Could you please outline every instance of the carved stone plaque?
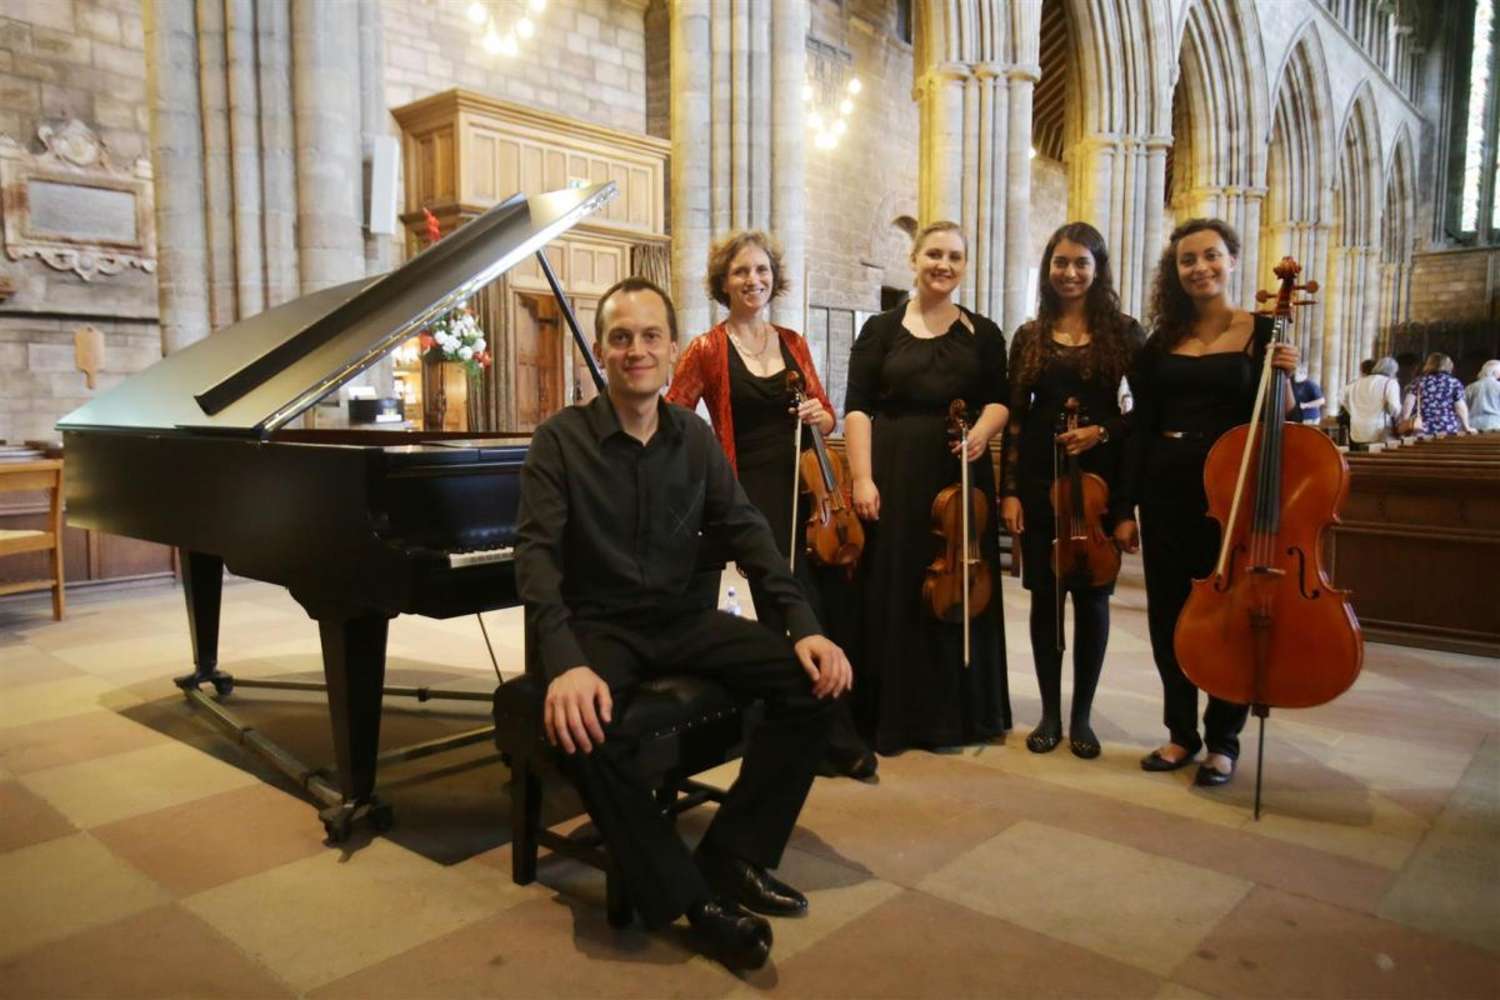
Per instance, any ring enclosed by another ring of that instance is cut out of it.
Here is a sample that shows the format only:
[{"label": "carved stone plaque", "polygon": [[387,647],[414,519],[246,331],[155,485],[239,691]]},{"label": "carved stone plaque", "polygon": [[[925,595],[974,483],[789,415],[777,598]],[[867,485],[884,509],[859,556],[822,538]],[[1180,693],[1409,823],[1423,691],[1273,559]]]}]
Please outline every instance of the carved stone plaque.
[{"label": "carved stone plaque", "polygon": [[35,155],[7,136],[0,136],[0,195],[3,199],[5,252],[11,260],[37,258],[54,269],[72,271],[85,281],[133,266],[149,273],[155,270],[153,195],[150,165],[141,159],[131,171],[115,168],[106,149],[88,127],[75,120],[58,129],[44,124],[37,134],[46,151]]}]

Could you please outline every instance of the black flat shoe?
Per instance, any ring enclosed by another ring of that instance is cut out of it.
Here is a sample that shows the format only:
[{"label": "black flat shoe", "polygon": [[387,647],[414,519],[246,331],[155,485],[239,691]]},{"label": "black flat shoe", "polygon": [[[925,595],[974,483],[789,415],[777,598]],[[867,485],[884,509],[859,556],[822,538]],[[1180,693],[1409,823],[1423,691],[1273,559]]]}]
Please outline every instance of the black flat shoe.
[{"label": "black flat shoe", "polygon": [[1200,765],[1194,777],[1194,785],[1200,787],[1217,787],[1229,784],[1234,776],[1234,764],[1231,760],[1231,769],[1227,772],[1222,772],[1206,764]]},{"label": "black flat shoe", "polygon": [[852,752],[848,751],[830,749],[825,753],[816,770],[817,774],[824,777],[845,777],[860,781],[870,781],[876,777],[878,770],[878,760],[874,752],[867,749],[860,749]]},{"label": "black flat shoe", "polygon": [[1028,750],[1037,754],[1044,754],[1052,751],[1062,742],[1061,726],[1053,726],[1044,721],[1037,726],[1026,738],[1025,743]]},{"label": "black flat shoe", "polygon": [[1174,771],[1188,766],[1194,762],[1197,751],[1193,751],[1174,761],[1162,756],[1158,750],[1154,750],[1140,760],[1140,765],[1143,770],[1150,772],[1165,772]]},{"label": "black flat shoe", "polygon": [[768,959],[773,939],[771,927],[765,919],[748,912],[731,900],[711,899],[693,905],[687,912],[687,917],[704,951],[733,971],[760,969]]},{"label": "black flat shoe", "polygon": [[694,856],[706,880],[714,891],[757,913],[775,916],[801,916],[807,914],[808,900],[801,892],[774,877],[763,867],[733,856],[700,849]]}]

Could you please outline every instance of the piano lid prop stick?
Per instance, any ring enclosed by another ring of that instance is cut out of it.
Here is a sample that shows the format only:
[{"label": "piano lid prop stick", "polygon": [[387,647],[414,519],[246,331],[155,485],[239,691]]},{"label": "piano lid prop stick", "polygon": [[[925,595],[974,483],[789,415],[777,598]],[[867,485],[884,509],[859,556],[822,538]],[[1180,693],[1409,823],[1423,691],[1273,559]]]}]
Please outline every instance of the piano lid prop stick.
[{"label": "piano lid prop stick", "polygon": [[565,318],[574,339],[588,367],[596,387],[600,394],[607,393],[606,382],[590,345],[581,332],[576,316],[553,271],[544,250],[538,250],[536,256],[553,294],[561,307]]}]

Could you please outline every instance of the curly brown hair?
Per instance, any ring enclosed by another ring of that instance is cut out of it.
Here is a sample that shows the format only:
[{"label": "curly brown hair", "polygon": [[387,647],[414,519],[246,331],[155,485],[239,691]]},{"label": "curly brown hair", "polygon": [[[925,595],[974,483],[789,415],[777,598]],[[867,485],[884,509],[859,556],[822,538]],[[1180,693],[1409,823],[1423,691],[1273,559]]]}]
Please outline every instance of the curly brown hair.
[{"label": "curly brown hair", "polygon": [[769,259],[772,273],[772,286],[770,298],[774,299],[788,290],[790,284],[784,275],[782,247],[772,236],[763,230],[736,230],[714,242],[709,249],[705,282],[705,290],[714,301],[727,308],[730,304],[724,285],[732,260],[746,247],[755,246],[764,251]]},{"label": "curly brown hair", "polygon": [[1182,239],[1199,232],[1211,230],[1220,236],[1231,256],[1238,260],[1242,243],[1233,226],[1217,218],[1193,218],[1175,228],[1170,235],[1168,244],[1161,255],[1154,278],[1148,313],[1148,323],[1153,333],[1150,343],[1163,353],[1168,352],[1187,335],[1195,317],[1195,307],[1178,277],[1176,260],[1178,247]]},{"label": "curly brown hair", "polygon": [[1039,272],[1038,316],[1029,326],[1032,335],[1016,338],[1015,348],[1016,356],[1014,377],[1019,385],[1027,386],[1034,383],[1044,364],[1050,333],[1061,312],[1061,301],[1049,279],[1050,262],[1059,243],[1067,239],[1088,249],[1095,262],[1094,279],[1086,294],[1085,315],[1091,341],[1081,368],[1082,377],[1089,380],[1097,372],[1103,380],[1115,383],[1124,376],[1130,363],[1131,347],[1125,335],[1131,321],[1122,311],[1113,283],[1108,250],[1103,236],[1091,225],[1082,221],[1065,224],[1054,232],[1045,247]]}]

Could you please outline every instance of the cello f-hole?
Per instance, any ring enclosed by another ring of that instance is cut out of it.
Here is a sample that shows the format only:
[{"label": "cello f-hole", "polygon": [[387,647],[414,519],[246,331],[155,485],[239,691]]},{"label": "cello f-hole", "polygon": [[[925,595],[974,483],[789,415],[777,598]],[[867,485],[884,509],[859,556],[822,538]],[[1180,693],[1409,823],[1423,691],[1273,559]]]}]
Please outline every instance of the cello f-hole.
[{"label": "cello f-hole", "polygon": [[1321,594],[1321,589],[1315,586],[1310,589],[1308,585],[1307,562],[1306,555],[1300,547],[1292,546],[1287,549],[1285,553],[1296,557],[1298,562],[1298,581],[1299,589],[1303,597],[1310,600],[1317,599]]}]

